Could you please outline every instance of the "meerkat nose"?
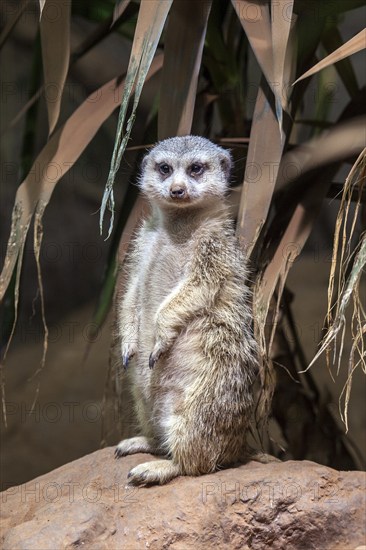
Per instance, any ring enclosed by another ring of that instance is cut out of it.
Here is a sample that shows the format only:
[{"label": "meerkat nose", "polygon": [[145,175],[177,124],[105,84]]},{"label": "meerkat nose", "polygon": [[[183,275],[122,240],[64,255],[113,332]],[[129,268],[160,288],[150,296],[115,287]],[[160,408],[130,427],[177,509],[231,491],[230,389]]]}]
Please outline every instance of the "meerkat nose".
[{"label": "meerkat nose", "polygon": [[181,199],[185,197],[186,195],[186,190],[184,186],[180,184],[173,184],[170,189],[170,197],[174,199]]}]

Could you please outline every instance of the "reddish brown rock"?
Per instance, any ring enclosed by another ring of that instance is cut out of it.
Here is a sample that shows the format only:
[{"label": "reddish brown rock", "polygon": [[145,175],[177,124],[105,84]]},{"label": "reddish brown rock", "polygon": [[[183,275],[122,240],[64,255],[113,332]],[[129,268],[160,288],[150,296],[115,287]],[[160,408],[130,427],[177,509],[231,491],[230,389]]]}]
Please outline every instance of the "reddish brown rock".
[{"label": "reddish brown rock", "polygon": [[1,494],[1,547],[5,550],[46,550],[83,548],[92,549],[152,549],[195,550],[206,548],[263,550],[267,548],[293,550],[339,550],[354,549],[365,544],[365,474],[361,472],[339,472],[311,462],[289,462],[264,465],[254,462],[199,478],[181,477],[164,486],[137,489],[125,487],[127,474],[130,468],[143,461],[154,460],[150,455],[136,455],[117,460],[113,458],[114,448],[106,448],[62,467],[23,485],[11,488]]}]

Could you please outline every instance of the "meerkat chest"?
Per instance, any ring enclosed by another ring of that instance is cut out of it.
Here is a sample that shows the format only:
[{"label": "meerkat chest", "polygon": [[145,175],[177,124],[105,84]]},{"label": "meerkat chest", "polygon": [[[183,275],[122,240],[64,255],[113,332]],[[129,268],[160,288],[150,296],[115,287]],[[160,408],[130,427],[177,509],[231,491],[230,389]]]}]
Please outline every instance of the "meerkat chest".
[{"label": "meerkat chest", "polygon": [[150,235],[147,243],[142,252],[142,264],[140,274],[141,275],[140,284],[142,304],[143,308],[150,311],[154,314],[162,302],[170,293],[181,280],[184,274],[189,256],[189,246],[185,244],[172,243],[168,236],[157,232],[154,234]]}]

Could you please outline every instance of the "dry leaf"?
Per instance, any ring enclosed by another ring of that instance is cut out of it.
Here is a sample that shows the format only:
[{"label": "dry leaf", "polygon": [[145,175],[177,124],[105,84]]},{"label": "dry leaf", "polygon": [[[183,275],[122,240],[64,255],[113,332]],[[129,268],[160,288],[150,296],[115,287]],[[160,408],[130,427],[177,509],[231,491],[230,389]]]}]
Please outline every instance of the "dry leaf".
[{"label": "dry leaf", "polygon": [[232,0],[232,3],[240,20],[242,26],[247,36],[255,56],[266,78],[268,84],[273,90],[272,86],[274,81],[273,74],[272,34],[271,29],[271,19],[269,11],[269,5],[261,0]]},{"label": "dry leaf", "polygon": [[269,91],[263,79],[259,89],[253,117],[243,187],[240,202],[237,231],[240,242],[247,255],[251,254],[266,219],[271,202],[283,149],[283,142],[276,117],[267,97]]},{"label": "dry leaf", "polygon": [[319,62],[314,66],[298,78],[293,84],[294,85],[300,81],[310,76],[315,74],[324,68],[337,62],[365,48],[366,48],[366,29],[364,29],[332,53]]},{"label": "dry leaf", "polygon": [[[275,96],[276,106],[276,114],[280,130],[282,130],[283,110],[287,110],[288,92],[288,82],[286,76],[289,76],[290,69],[293,56],[286,56],[288,46],[293,47],[289,39],[293,14],[293,1],[285,0],[271,0],[272,30],[273,66],[273,72],[274,86],[276,90]],[[290,65],[287,67],[285,62]]]},{"label": "dry leaf", "polygon": [[[279,305],[282,291],[289,271],[297,257],[300,253],[309,235],[321,205],[330,184],[328,179],[317,181],[317,185],[310,185],[296,208],[274,252],[271,260],[262,273],[256,284],[255,293],[255,318],[258,323],[262,342],[264,346],[264,329],[269,309],[270,303],[276,288],[279,284],[277,303]],[[329,163],[343,160],[356,152],[359,153],[365,146],[366,135],[364,130],[366,121],[366,117],[359,117],[359,119],[346,122],[319,138],[315,139],[310,143],[298,147],[284,156],[281,167],[285,167],[283,173],[289,173],[288,165],[296,165],[297,169],[296,174],[302,176],[319,165],[314,163],[315,151],[332,152],[335,145],[342,144],[342,155],[340,156],[337,149],[334,157],[325,156]],[[273,323],[272,337],[273,336],[276,324],[276,318]]]},{"label": "dry leaf", "polygon": [[[360,281],[366,265],[366,231],[362,233],[353,255],[351,243],[355,233],[356,223],[360,219],[362,191],[366,184],[366,147],[359,156],[346,179],[344,186],[342,198],[336,223],[328,290],[328,304],[326,324],[327,330],[322,342],[320,348],[308,367],[309,369],[322,353],[326,352],[327,363],[330,370],[330,356],[335,364],[336,355],[330,353],[331,349],[335,350],[340,339],[337,366],[337,374],[339,373],[342,356],[345,331],[347,320],[346,313],[352,298],[353,310],[350,326],[352,335],[352,345],[348,361],[348,376],[339,399],[341,417],[348,431],[348,407],[352,385],[352,379],[355,369],[360,366],[366,374],[366,344],[365,340],[366,328],[366,315],[365,308],[360,298]],[[355,205],[352,221],[349,217],[352,196],[354,192],[358,192],[358,199]],[[339,267],[338,282],[334,305],[333,303],[336,272]],[[344,398],[343,411],[341,406]]]},{"label": "dry leaf", "polygon": [[366,144],[366,117],[358,117],[342,123],[339,123],[326,132],[324,132],[321,136],[301,145],[286,153],[282,160],[276,185],[276,191],[284,188],[301,175],[309,171],[331,163],[344,160],[360,152]]},{"label": "dry leaf", "polygon": [[30,2],[30,0],[21,0],[18,4],[17,8],[9,19],[7,23],[2,31],[0,35],[0,48],[3,46],[8,36],[25,10]]},{"label": "dry leaf", "polygon": [[130,4],[131,0],[121,0],[115,7],[114,9],[112,22],[111,26],[112,28],[124,12],[129,4]]},{"label": "dry leaf", "polygon": [[[269,13],[269,6],[261,2],[233,1],[234,6],[264,74],[275,96],[275,109],[272,105],[268,88],[262,79],[254,111],[242,193],[240,204],[237,231],[241,244],[249,256],[252,252],[268,214],[276,181],[284,145],[284,141],[282,133],[282,105],[287,105],[287,100],[282,99],[282,87],[287,82],[294,67],[293,61],[295,50],[289,38],[290,34],[292,17],[292,2],[280,2],[278,11],[275,1],[272,6],[274,10],[272,28]],[[274,47],[279,48],[274,55]],[[272,64],[275,56],[276,63]]]},{"label": "dry leaf", "polygon": [[[30,221],[34,213],[42,211],[47,205],[55,186],[60,179],[71,167],[79,157],[103,123],[118,106],[118,101],[124,86],[124,81],[120,78],[115,78],[91,94],[58,131],[54,134],[38,156],[29,173],[18,189],[12,216],[12,224],[10,237],[8,243],[6,256],[2,272],[0,276],[0,300],[2,300],[11,278],[15,265],[24,245]],[[148,79],[162,67],[162,55],[155,59],[148,76]],[[16,296],[19,290],[16,286]]]},{"label": "dry leaf", "polygon": [[195,5],[195,14],[192,19],[192,4],[184,0],[175,0],[170,13],[164,43],[164,50],[165,54],[161,85],[158,122],[158,133],[159,139],[179,135],[189,134],[191,130],[199,74],[208,18],[212,2],[207,0],[196,0]]},{"label": "dry leaf", "polygon": [[42,16],[42,15],[46,0],[39,0],[40,16],[40,20]]},{"label": "dry leaf", "polygon": [[[111,216],[107,238],[108,239],[113,229],[114,215],[114,203],[113,184],[134,123],[137,108],[144,83],[158,44],[166,18],[173,0],[166,0],[162,3],[158,0],[141,0],[140,8],[126,78],[126,83],[123,94],[119,116],[115,142],[108,179],[103,196],[100,212],[100,230],[102,234],[105,209],[109,209]],[[131,113],[125,128],[125,120],[131,96],[134,91],[134,99]]]},{"label": "dry leaf", "polygon": [[56,3],[52,2],[46,4],[41,14],[40,28],[44,77],[45,83],[45,93],[47,106],[49,125],[49,134],[51,134],[56,126],[59,115],[63,90],[69,66],[70,50],[70,26],[71,0],[63,0],[62,2]]}]

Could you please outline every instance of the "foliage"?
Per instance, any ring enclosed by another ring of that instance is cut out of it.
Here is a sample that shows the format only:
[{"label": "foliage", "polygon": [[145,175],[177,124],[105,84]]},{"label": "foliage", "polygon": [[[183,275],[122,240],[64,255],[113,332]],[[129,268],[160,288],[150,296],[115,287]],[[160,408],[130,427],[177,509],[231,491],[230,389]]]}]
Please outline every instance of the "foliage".
[{"label": "foliage", "polygon": [[[64,0],[60,18],[50,18],[51,3],[40,0],[40,35],[44,82],[12,123],[27,115],[46,87],[53,84],[57,90],[56,101],[47,101],[50,136],[32,165],[41,165],[43,177],[37,180],[26,175],[17,192],[7,253],[0,279],[0,299],[11,289],[16,313],[19,296],[19,284],[25,240],[34,217],[34,251],[37,262],[42,303],[43,299],[39,255],[42,242],[42,217],[58,181],[80,156],[101,126],[115,109],[114,96],[117,91],[122,97],[111,167],[101,208],[100,230],[108,208],[111,214],[107,237],[113,235],[112,254],[96,318],[102,322],[111,300],[116,276],[116,254],[120,241],[119,263],[123,262],[129,239],[139,221],[145,206],[142,199],[133,195],[133,205],[118,214],[119,220],[113,232],[114,212],[113,184],[131,133],[144,83],[156,72],[161,71],[159,102],[151,105],[151,120],[157,127],[157,139],[197,132],[233,149],[234,157],[239,161],[244,148],[246,161],[242,185],[233,191],[230,199],[237,218],[237,234],[255,272],[253,278],[255,330],[262,348],[261,391],[257,414],[266,418],[275,386],[273,344],[282,340],[282,309],[285,301],[284,315],[290,320],[290,310],[286,301],[286,279],[295,259],[302,251],[318,216],[325,197],[332,192],[332,180],[342,164],[358,157],[344,188],[334,247],[334,260],[330,280],[327,332],[316,359],[336,338],[345,323],[344,313],[352,297],[355,307],[352,322],[354,341],[351,354],[345,402],[347,407],[353,371],[360,364],[365,371],[364,335],[366,331],[365,314],[357,294],[366,260],[364,234],[360,235],[358,243],[351,248],[351,240],[359,213],[365,177],[365,121],[360,101],[360,90],[350,56],[365,47],[366,29],[343,44],[339,28],[340,21],[349,11],[364,5],[360,0],[318,2],[311,0],[231,0],[197,0],[194,4],[185,0],[143,0],[139,3],[122,0],[115,6],[111,1],[82,3]],[[100,101],[96,103],[83,102],[68,119],[60,123],[62,95],[69,67],[113,32],[117,32],[132,40],[128,70],[100,88]],[[320,79],[329,65],[334,66],[349,95],[349,103],[337,122],[330,124],[324,86],[318,89],[319,101],[312,120],[302,120],[303,99],[312,76]],[[95,31],[70,54],[70,19],[77,15],[96,21]],[[347,217],[351,191],[359,194],[351,235],[344,229],[340,259],[337,254],[341,218]],[[4,44],[29,2],[23,0],[9,19],[0,37],[0,45]],[[63,169],[58,180],[48,181],[46,167],[57,161]],[[293,378],[300,380],[299,372],[303,366],[294,357],[290,368]],[[248,100],[254,81],[257,92],[253,113]],[[336,301],[333,292],[337,263],[341,268]],[[253,53],[258,66],[254,72],[249,61]],[[304,143],[304,126],[311,138]],[[325,51],[326,55],[318,62],[318,55]],[[46,351],[47,326],[44,318]]]}]

